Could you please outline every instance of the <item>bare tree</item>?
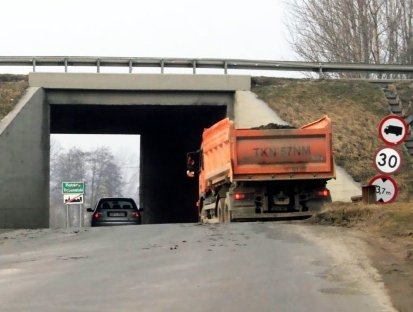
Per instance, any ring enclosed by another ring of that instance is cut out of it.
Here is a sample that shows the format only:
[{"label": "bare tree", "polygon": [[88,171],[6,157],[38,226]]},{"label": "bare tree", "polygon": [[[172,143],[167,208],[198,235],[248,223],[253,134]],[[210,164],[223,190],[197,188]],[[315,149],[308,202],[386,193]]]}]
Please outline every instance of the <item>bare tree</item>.
[{"label": "bare tree", "polygon": [[119,165],[117,164],[113,155],[110,151],[108,147],[97,148],[97,149],[89,154],[88,161],[88,182],[90,192],[89,197],[92,205],[96,202],[98,198],[105,196],[121,196],[122,179],[121,172]]},{"label": "bare tree", "polygon": [[292,0],[290,7],[290,16],[288,24],[292,39],[292,45],[297,54],[305,60],[317,62],[340,62],[384,64],[411,64],[413,60],[412,22],[413,10],[413,0]]}]

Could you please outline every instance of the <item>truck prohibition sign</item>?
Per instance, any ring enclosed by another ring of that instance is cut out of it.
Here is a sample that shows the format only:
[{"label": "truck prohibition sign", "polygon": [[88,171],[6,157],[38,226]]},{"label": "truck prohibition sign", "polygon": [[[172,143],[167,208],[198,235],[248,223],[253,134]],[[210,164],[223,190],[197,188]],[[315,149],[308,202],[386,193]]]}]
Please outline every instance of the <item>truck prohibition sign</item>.
[{"label": "truck prohibition sign", "polygon": [[408,126],[403,118],[396,115],[391,115],[384,117],[381,121],[379,125],[379,135],[383,142],[387,144],[392,146],[400,144],[404,141],[408,133]]}]

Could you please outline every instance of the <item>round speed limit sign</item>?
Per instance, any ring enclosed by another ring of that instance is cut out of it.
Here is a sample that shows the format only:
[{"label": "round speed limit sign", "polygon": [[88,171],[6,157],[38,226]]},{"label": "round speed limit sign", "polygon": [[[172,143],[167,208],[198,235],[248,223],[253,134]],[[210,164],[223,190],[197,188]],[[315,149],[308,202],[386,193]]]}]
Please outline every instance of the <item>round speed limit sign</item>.
[{"label": "round speed limit sign", "polygon": [[390,174],[397,172],[400,168],[401,167],[402,159],[401,154],[396,150],[392,148],[388,147],[380,149],[376,154],[375,157],[375,165],[376,167],[381,173]]}]

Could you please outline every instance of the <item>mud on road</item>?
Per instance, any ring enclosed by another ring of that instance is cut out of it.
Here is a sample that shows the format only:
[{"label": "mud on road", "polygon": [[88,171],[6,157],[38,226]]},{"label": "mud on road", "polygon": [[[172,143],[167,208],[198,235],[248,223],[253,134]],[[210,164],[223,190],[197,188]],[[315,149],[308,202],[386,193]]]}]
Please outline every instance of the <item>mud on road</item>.
[{"label": "mud on road", "polygon": [[1,312],[34,311],[55,311],[56,306],[65,311],[131,311],[138,306],[140,311],[195,311],[214,311],[218,309],[224,311],[288,311],[307,312],[310,305],[314,311],[340,311],[344,312],[363,311],[394,311],[379,275],[371,266],[366,255],[364,245],[346,229],[311,225],[300,222],[249,222],[239,223],[202,225],[196,224],[171,224],[97,228],[45,230],[20,230],[0,234],[0,289]]},{"label": "mud on road", "polygon": [[[212,311],[218,306],[224,311],[307,311],[310,304],[315,311],[395,311],[387,294],[380,275],[371,265],[366,253],[366,244],[353,234],[354,230],[337,227],[311,225],[298,222],[258,222],[202,225],[189,224],[145,225],[140,226],[73,229],[19,230],[0,234],[0,260],[2,264],[0,286],[8,285],[0,295],[0,302],[9,309],[1,311],[52,311],[55,306],[65,306],[67,311],[74,307],[83,307],[78,311],[90,311],[91,305],[102,311],[129,310],[139,305],[141,311],[193,311],[195,305],[197,311]],[[122,297],[121,303],[111,299]],[[18,302],[12,298],[25,298]]]}]

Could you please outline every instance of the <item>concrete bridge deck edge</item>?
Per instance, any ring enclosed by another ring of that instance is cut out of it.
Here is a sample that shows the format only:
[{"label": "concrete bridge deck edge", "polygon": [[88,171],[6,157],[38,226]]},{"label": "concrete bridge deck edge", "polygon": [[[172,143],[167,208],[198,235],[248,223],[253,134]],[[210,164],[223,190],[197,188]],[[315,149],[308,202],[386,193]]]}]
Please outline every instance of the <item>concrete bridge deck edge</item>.
[{"label": "concrete bridge deck edge", "polygon": [[82,89],[105,90],[162,90],[185,91],[248,91],[251,87],[251,76],[231,75],[171,74],[136,74],[82,73],[29,73],[29,85],[33,87],[42,87],[46,89]]}]

